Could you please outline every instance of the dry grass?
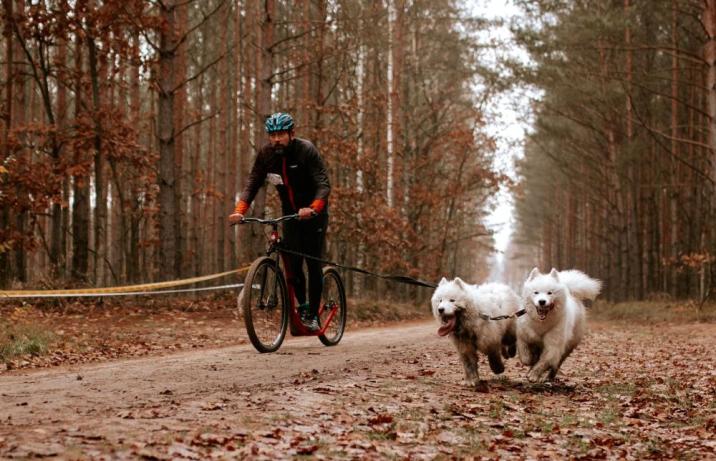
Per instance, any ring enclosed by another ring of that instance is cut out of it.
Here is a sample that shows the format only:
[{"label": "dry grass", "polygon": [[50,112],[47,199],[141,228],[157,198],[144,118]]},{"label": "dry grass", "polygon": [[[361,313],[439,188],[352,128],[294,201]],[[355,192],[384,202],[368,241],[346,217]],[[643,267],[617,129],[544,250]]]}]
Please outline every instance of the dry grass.
[{"label": "dry grass", "polygon": [[353,321],[364,322],[387,322],[394,321],[424,319],[429,318],[431,314],[430,308],[427,302],[403,302],[382,300],[378,301],[367,299],[350,299],[348,302],[348,315],[349,322]]},{"label": "dry grass", "polygon": [[624,321],[650,323],[664,322],[675,323],[706,322],[716,322],[716,303],[708,303],[702,306],[693,301],[683,300],[669,301],[635,301],[616,303],[609,303],[605,301],[597,301],[589,311],[590,317],[598,320],[615,321]]},{"label": "dry grass", "polygon": [[24,356],[36,356],[44,354],[47,350],[54,337],[53,333],[39,326],[30,324],[11,325],[6,322],[0,322],[0,363],[5,362],[14,358]]}]

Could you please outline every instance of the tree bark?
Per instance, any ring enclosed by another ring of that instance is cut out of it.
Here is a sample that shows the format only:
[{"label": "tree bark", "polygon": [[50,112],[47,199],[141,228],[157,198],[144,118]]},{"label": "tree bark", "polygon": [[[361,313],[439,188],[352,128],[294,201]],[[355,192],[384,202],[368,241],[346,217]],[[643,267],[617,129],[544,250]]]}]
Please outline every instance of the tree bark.
[{"label": "tree bark", "polygon": [[386,200],[389,208],[393,208],[394,202],[394,150],[395,140],[394,129],[395,125],[394,121],[395,117],[394,112],[396,110],[395,103],[396,100],[394,92],[395,86],[394,82],[395,76],[394,68],[395,64],[396,47],[395,40],[395,0],[387,0],[388,16],[388,53],[387,76],[387,90],[388,94],[387,103],[386,128]]},{"label": "tree bark", "polygon": [[[69,202],[69,181],[64,172],[62,172],[62,190],[60,194],[62,204],[60,201],[53,203],[52,210],[51,241],[51,252],[50,257],[53,268],[54,275],[61,277],[65,275],[66,269],[66,234],[69,221],[69,208],[64,204]],[[58,132],[62,133],[66,127],[67,107],[67,94],[65,85],[62,84],[57,86],[57,98],[56,123]],[[59,68],[64,72],[60,75],[66,75],[63,70],[66,68],[67,50],[67,45],[65,39],[60,39],[58,47],[57,62]],[[58,157],[63,153],[58,152]]]},{"label": "tree bark", "polygon": [[[128,192],[131,202],[129,205],[130,211],[130,215],[126,272],[126,277],[129,282],[134,282],[138,281],[140,272],[140,252],[139,243],[141,236],[140,222],[142,210],[141,209],[141,200],[139,196],[139,190],[141,186],[135,178],[130,181],[131,188]],[[139,125],[141,110],[140,83],[140,71],[138,63],[140,54],[139,39],[139,30],[134,30],[132,34],[132,60],[134,63],[131,70],[130,79],[130,101],[131,119]]]},{"label": "tree bark", "polygon": [[[179,45],[176,51],[176,60],[173,71],[174,104],[172,116],[175,136],[174,145],[174,151],[175,177],[173,227],[176,240],[174,257],[176,270],[175,276],[182,277],[186,275],[187,268],[184,263],[186,250],[185,234],[184,230],[188,221],[183,205],[183,198],[188,191],[187,178],[184,172],[184,136],[182,132],[185,121],[185,111],[187,92],[184,82],[186,78],[187,62],[187,46],[185,41]],[[184,1],[175,6],[176,24],[176,29],[175,33],[177,37],[182,37],[187,33],[188,21],[188,5]]]},{"label": "tree bark", "polygon": [[[716,0],[704,0],[704,8],[702,16],[702,22],[707,35],[706,41],[703,48],[704,59],[707,68],[705,86],[708,118],[707,123],[707,141],[709,148],[708,157],[711,165],[710,174],[710,195],[711,199],[710,210],[711,223],[716,215]],[[712,249],[716,241],[716,234],[711,225],[710,238],[704,238],[705,241],[709,241]],[[702,293],[709,282],[705,281],[699,284]],[[705,264],[709,274],[709,281],[712,270],[710,262]]]},{"label": "tree bark", "polygon": [[[703,49],[704,58],[707,68],[706,80],[705,85],[706,91],[708,122],[708,144],[710,148],[711,170],[711,180],[716,184],[716,0],[704,0],[704,8],[702,16],[702,20],[707,36]],[[712,194],[713,201],[716,206],[716,194]]]},{"label": "tree bark", "polygon": [[181,211],[177,209],[176,197],[179,173],[176,161],[176,140],[174,126],[174,115],[176,99],[175,79],[177,40],[177,24],[175,0],[166,0],[160,4],[160,15],[165,27],[161,27],[159,57],[158,92],[158,112],[157,116],[159,151],[159,224],[160,254],[159,277],[164,280],[180,276],[181,268],[180,252],[176,224],[176,215]]},{"label": "tree bark", "polygon": [[[4,99],[5,106],[4,111],[2,139],[2,148],[0,152],[0,165],[4,164],[5,160],[9,154],[9,137],[13,121],[13,96],[15,76],[14,61],[14,48],[12,28],[11,22],[14,14],[14,5],[13,0],[3,0],[4,20],[3,36],[5,40],[5,53],[6,57],[5,66],[5,77],[6,83]],[[0,287],[7,287],[12,277],[12,266],[10,263],[10,253],[9,248],[3,247],[0,251]],[[0,229],[7,231],[10,229],[10,208],[9,204],[5,203],[0,210]],[[4,181],[2,177],[0,172],[0,182]],[[0,244],[5,244],[5,241],[0,241]]]},{"label": "tree bark", "polygon": [[[257,80],[255,96],[254,139],[254,146],[257,151],[266,141],[264,126],[264,119],[272,113],[271,99],[273,64],[273,52],[271,46],[274,40],[274,26],[275,4],[274,0],[265,0],[262,7],[256,8],[256,35],[258,42],[256,49],[256,70]],[[249,253],[254,257],[258,254],[263,244],[263,231],[257,226],[248,226],[244,242]],[[253,202],[253,216],[265,217],[266,193],[265,185],[259,192]]]},{"label": "tree bark", "polygon": [[94,230],[94,282],[100,284],[105,284],[104,271],[106,253],[105,242],[105,229],[107,218],[107,199],[105,191],[105,176],[104,172],[105,158],[103,148],[102,137],[100,86],[99,82],[100,72],[97,56],[97,49],[95,39],[88,33],[86,38],[88,50],[88,57],[92,96],[94,128],[94,145],[95,201]]},{"label": "tree bark", "polygon": [[[86,281],[89,262],[89,220],[90,208],[88,175],[84,172],[73,176],[72,230],[73,249],[72,258],[72,278],[78,281]],[[78,37],[75,43],[75,69],[76,73],[74,115],[77,121],[82,115],[82,104],[84,93],[84,88],[82,83],[83,65],[82,40]],[[82,151],[74,150],[74,160],[76,164],[82,164],[85,160]]]}]

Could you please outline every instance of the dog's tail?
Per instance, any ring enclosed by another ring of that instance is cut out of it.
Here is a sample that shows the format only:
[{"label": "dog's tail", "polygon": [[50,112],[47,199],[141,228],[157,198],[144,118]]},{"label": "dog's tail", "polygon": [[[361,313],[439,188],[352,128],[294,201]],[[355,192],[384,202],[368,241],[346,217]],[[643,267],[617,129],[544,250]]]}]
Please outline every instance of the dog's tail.
[{"label": "dog's tail", "polygon": [[559,272],[559,279],[563,284],[567,286],[572,295],[583,300],[585,299],[594,300],[601,290],[602,286],[602,281],[590,277],[578,270],[567,270]]}]

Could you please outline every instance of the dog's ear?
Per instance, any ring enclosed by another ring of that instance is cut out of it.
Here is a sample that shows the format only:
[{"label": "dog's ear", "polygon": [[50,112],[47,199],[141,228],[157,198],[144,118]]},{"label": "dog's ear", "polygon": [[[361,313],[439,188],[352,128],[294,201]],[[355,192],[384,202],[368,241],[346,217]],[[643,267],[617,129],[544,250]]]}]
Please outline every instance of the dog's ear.
[{"label": "dog's ear", "polygon": [[461,279],[458,277],[457,276],[454,280],[454,281],[460,288],[464,288],[465,286],[465,282]]},{"label": "dog's ear", "polygon": [[536,267],[534,267],[530,273],[527,280],[530,281],[532,280],[540,274],[539,269]]},{"label": "dog's ear", "polygon": [[559,276],[558,271],[554,268],[552,268],[549,275],[553,277],[554,279],[559,280]]},{"label": "dog's ear", "polygon": [[440,286],[441,285],[445,285],[443,284],[447,283],[447,279],[444,277],[442,277],[441,280],[440,280],[438,285]]}]

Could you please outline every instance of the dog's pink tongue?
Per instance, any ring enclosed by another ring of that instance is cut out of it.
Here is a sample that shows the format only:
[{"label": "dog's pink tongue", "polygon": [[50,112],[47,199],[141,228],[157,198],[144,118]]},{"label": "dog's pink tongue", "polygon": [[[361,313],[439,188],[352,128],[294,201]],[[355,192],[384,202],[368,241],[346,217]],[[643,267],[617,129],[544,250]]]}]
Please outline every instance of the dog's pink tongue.
[{"label": "dog's pink tongue", "polygon": [[438,334],[441,336],[445,336],[452,332],[454,330],[455,324],[455,317],[453,317],[449,319],[447,323],[443,324],[438,330]]}]

